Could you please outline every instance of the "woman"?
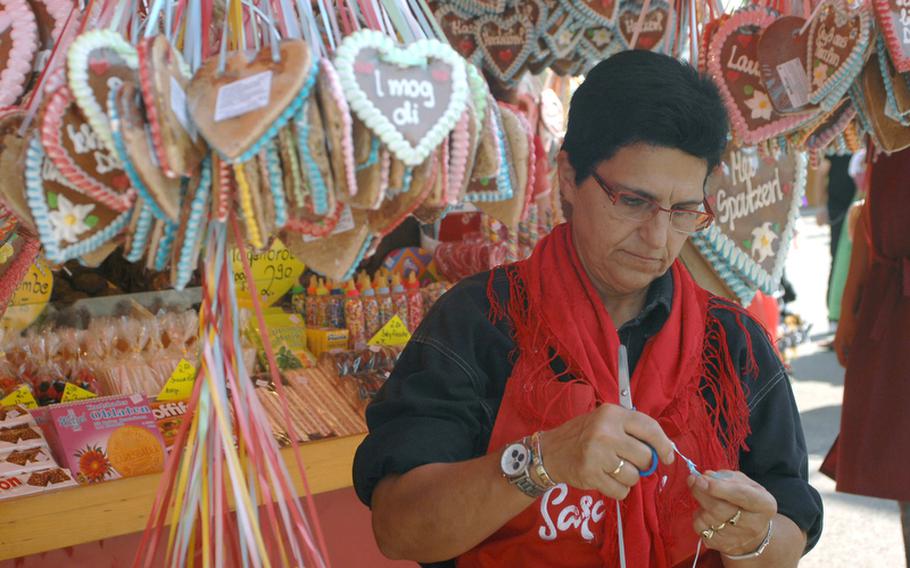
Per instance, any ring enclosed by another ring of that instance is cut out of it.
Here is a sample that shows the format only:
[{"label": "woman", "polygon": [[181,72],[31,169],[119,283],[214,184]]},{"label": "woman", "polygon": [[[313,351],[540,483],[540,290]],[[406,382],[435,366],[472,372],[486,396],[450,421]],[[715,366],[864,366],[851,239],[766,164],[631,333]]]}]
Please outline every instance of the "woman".
[{"label": "woman", "polygon": [[838,491],[895,500],[900,503],[907,561],[910,567],[910,485],[907,473],[910,451],[910,415],[905,410],[910,397],[910,243],[910,233],[906,228],[910,210],[908,195],[910,174],[910,149],[888,156],[880,156],[871,166],[868,196],[857,225],[848,275],[842,298],[841,318],[834,344],[840,363],[846,367],[840,437],[837,442],[836,475]]},{"label": "woman", "polygon": [[[711,221],[703,206],[706,175],[718,164],[727,139],[727,119],[716,87],[685,64],[644,50],[620,53],[595,67],[573,97],[563,150],[558,157],[558,179],[570,220],[542,241],[529,260],[464,280],[438,302],[416,332],[381,394],[368,410],[369,433],[354,459],[355,486],[362,501],[372,507],[374,531],[384,554],[436,566],[614,566],[669,566],[690,565],[699,547],[703,566],[792,566],[820,534],[821,502],[807,482],[806,449],[785,371],[763,331],[743,310],[700,289],[676,260],[687,236]],[[620,344],[627,350],[631,387],[619,389]],[[704,475],[691,475],[680,454],[689,457]],[[640,477],[655,465],[656,474]]]}]

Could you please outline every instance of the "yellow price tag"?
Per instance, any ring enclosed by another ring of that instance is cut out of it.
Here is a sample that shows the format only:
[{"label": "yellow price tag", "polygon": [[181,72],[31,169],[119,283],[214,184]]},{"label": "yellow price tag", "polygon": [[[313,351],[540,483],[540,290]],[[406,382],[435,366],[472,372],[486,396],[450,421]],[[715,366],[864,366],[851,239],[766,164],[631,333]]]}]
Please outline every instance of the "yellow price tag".
[{"label": "yellow price tag", "polygon": [[51,271],[44,261],[39,258],[31,266],[23,279],[18,285],[0,322],[0,327],[7,330],[20,331],[32,323],[45,309],[50,299],[53,286],[53,276]]},{"label": "yellow price tag", "polygon": [[368,345],[385,346],[404,346],[411,339],[411,335],[403,321],[397,315],[392,318],[369,340]]},{"label": "yellow price tag", "polygon": [[[279,239],[275,239],[270,248],[263,252],[246,251],[253,279],[264,307],[272,305],[285,295],[298,281],[305,268],[304,264],[297,260]],[[238,303],[241,307],[251,307],[251,299],[241,258],[242,252],[238,249],[232,249],[232,264]]]},{"label": "yellow price tag", "polygon": [[67,383],[61,397],[61,402],[65,402],[89,399],[98,397],[96,394],[75,385],[71,383]]},{"label": "yellow price tag", "polygon": [[31,391],[27,386],[23,385],[0,400],[0,406],[9,406],[19,404],[30,409],[37,408],[38,405]]},{"label": "yellow price tag", "polygon": [[167,401],[184,400],[190,398],[192,395],[196,374],[196,369],[194,365],[185,359],[181,359],[175,370],[162,389],[157,398],[160,401]]}]

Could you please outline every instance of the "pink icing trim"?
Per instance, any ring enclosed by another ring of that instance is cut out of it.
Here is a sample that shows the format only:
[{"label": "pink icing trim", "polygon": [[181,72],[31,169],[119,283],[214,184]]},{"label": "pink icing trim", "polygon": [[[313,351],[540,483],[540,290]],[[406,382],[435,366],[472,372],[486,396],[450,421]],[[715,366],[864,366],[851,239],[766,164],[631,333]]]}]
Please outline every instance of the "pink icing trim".
[{"label": "pink icing trim", "polygon": [[23,244],[16,258],[12,261],[0,280],[0,316],[5,313],[9,303],[19,284],[25,276],[32,263],[37,256],[40,248],[40,244],[38,240],[34,238],[28,237],[20,233],[18,237],[24,239]]},{"label": "pink icing trim", "polygon": [[708,56],[708,69],[719,89],[729,113],[735,134],[747,145],[752,145],[783,133],[796,127],[808,117],[813,115],[812,112],[788,115],[754,130],[749,130],[745,119],[737,105],[724,79],[721,67],[720,53],[726,41],[735,31],[744,26],[757,26],[761,28],[766,28],[777,18],[763,7],[750,10],[737,12],[729,17],[715,33],[711,41]]},{"label": "pink icing trim", "polygon": [[329,91],[337,105],[343,126],[342,131],[341,149],[345,165],[345,174],[349,192],[352,197],[357,194],[357,181],[352,132],[353,123],[347,101],[344,95],[338,73],[327,58],[322,58],[319,63],[321,72],[323,72],[329,87]]},{"label": "pink icing trim", "polygon": [[153,147],[159,166],[167,177],[174,178],[179,177],[168,161],[156,104],[156,98],[151,75],[151,50],[155,37],[151,37],[139,42],[136,48],[138,60],[140,87],[143,99],[146,103],[145,109],[152,136]]},{"label": "pink icing trim", "polygon": [[513,112],[517,117],[523,131],[528,139],[528,146],[529,150],[527,180],[525,189],[524,202],[521,217],[523,221],[528,215],[530,205],[533,200],[534,195],[536,164],[536,159],[533,136],[533,131],[529,121],[525,115],[518,107],[504,103],[500,103],[500,106],[507,108]]},{"label": "pink icing trim", "polygon": [[848,98],[845,104],[847,108],[840,110],[840,107],[836,107],[832,112],[840,112],[841,114],[837,121],[817,135],[815,144],[809,145],[808,143],[811,139],[811,135],[806,137],[805,142],[809,150],[822,150],[827,147],[830,143],[846,129],[849,124],[856,116],[856,109]]},{"label": "pink icing trim", "polygon": [[451,137],[451,157],[450,162],[446,169],[449,173],[448,184],[445,199],[446,204],[453,205],[457,203],[463,185],[469,174],[467,167],[470,151],[470,141],[469,122],[472,118],[469,111],[466,111],[456,125]]},{"label": "pink icing trim", "polygon": [[220,222],[226,222],[230,211],[231,199],[231,194],[230,189],[233,185],[232,170],[232,165],[220,159],[218,172],[219,180],[217,190],[214,195],[216,206],[216,220]]},{"label": "pink icing trim", "polygon": [[77,11],[73,11],[73,4],[71,0],[31,0],[44,4],[46,11],[54,20],[54,27],[51,33],[52,40],[55,42],[60,38],[70,13],[73,12],[74,24],[78,24],[81,14]]},{"label": "pink icing trim", "polygon": [[442,143],[441,148],[440,162],[438,166],[438,175],[442,177],[442,187],[441,196],[444,203],[448,204],[448,198],[450,194],[451,180],[450,174],[451,150],[452,144],[451,137],[447,137]]},{"label": "pink icing trim", "polygon": [[136,195],[135,191],[132,187],[123,193],[119,193],[91,177],[80,167],[73,160],[63,147],[59,140],[64,113],[70,104],[75,104],[70,89],[64,86],[51,95],[46,107],[41,127],[41,143],[47,155],[65,178],[71,182],[81,192],[119,213],[127,210],[133,205]]},{"label": "pink icing trim", "polygon": [[4,9],[0,13],[0,29],[5,29],[11,25],[10,33],[12,41],[12,47],[7,61],[3,63],[4,68],[0,74],[0,107],[15,104],[17,100],[24,92],[27,80],[31,73],[33,61],[38,49],[37,27],[34,15],[25,0],[0,0],[0,4]]},{"label": "pink icing trim", "polygon": [[304,234],[313,237],[323,237],[327,236],[335,229],[339,222],[342,214],[345,208],[344,204],[339,202],[331,214],[317,221],[309,221],[291,217],[285,225],[285,229],[298,233]]},{"label": "pink icing trim", "polygon": [[891,6],[889,0],[873,0],[872,4],[875,10],[882,33],[885,38],[893,63],[898,72],[910,72],[910,57],[905,56],[901,41],[894,26]]}]

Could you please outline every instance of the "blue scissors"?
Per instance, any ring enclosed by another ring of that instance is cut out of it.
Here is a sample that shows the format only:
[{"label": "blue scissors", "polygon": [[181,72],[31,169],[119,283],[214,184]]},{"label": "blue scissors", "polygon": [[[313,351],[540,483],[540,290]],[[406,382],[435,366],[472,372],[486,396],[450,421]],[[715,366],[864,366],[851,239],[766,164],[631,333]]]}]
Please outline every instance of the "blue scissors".
[{"label": "blue scissors", "polygon": [[[619,345],[618,359],[619,373],[618,372],[619,400],[620,404],[625,408],[631,410],[635,409],[632,402],[631,393],[630,376],[627,349],[623,344]],[[648,469],[644,471],[639,471],[640,477],[647,477],[655,473],[658,466],[659,459],[655,448],[649,445],[652,455],[651,463]]]}]

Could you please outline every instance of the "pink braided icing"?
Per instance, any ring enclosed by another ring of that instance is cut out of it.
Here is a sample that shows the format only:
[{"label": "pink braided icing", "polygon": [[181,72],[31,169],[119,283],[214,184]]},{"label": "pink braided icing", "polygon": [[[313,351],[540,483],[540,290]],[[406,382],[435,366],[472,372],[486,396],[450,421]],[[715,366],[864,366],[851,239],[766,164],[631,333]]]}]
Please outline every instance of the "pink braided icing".
[{"label": "pink braided icing", "polygon": [[34,57],[38,49],[38,40],[37,27],[34,15],[25,0],[0,0],[0,4],[4,9],[0,14],[0,30],[5,30],[11,25],[10,33],[12,41],[12,47],[7,61],[3,63],[5,68],[0,73],[0,106],[13,105],[24,92],[27,77],[31,74]]},{"label": "pink braided icing", "polygon": [[357,192],[357,178],[356,173],[352,131],[353,127],[350,111],[343,91],[338,73],[327,58],[321,58],[320,66],[329,87],[329,91],[337,105],[343,126],[342,131],[341,149],[345,167],[345,174],[350,196],[355,196]]},{"label": "pink braided icing", "polygon": [[464,181],[468,177],[467,166],[470,150],[470,136],[469,127],[470,113],[466,110],[456,125],[451,137],[451,162],[445,170],[449,172],[447,190],[444,194],[446,204],[453,205],[457,203]]}]

